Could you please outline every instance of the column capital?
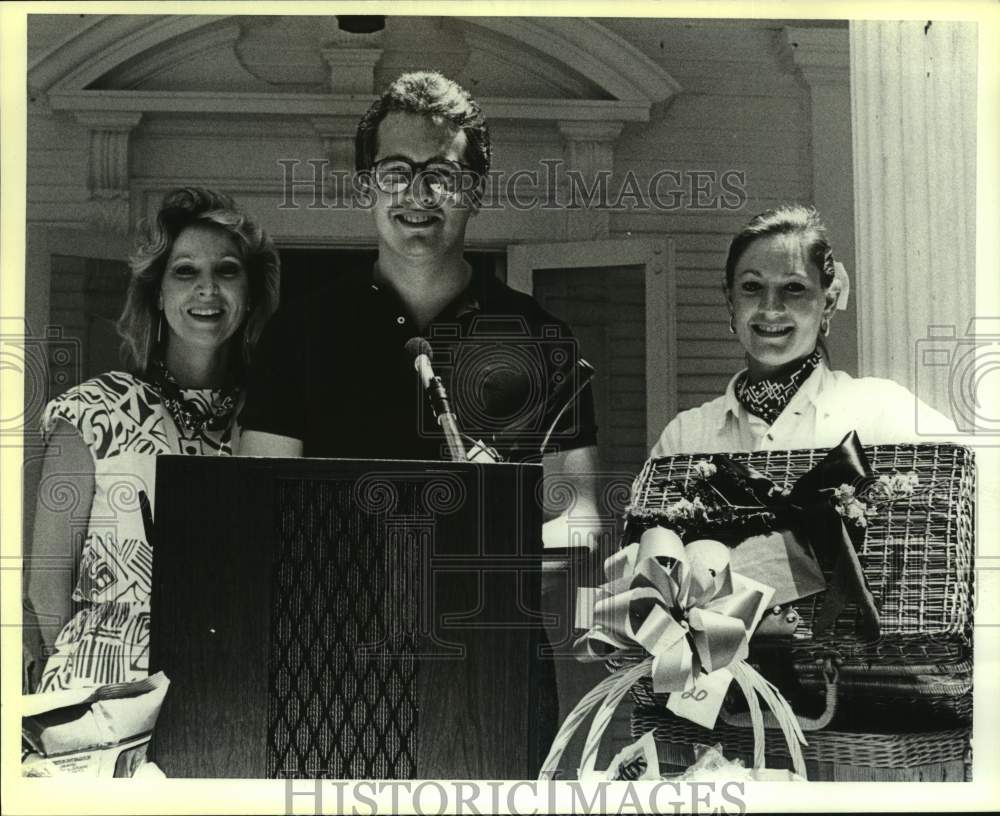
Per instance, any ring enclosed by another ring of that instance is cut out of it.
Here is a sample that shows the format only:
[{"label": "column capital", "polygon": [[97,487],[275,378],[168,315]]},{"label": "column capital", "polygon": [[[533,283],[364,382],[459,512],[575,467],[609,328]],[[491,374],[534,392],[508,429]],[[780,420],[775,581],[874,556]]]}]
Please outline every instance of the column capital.
[{"label": "column capital", "polygon": [[74,114],[77,122],[91,130],[113,131],[117,132],[133,130],[140,122],[142,118],[142,112],[124,111],[78,111]]},{"label": "column capital", "polygon": [[623,121],[597,121],[593,122],[560,120],[557,124],[560,133],[564,140],[574,142],[589,142],[612,143],[616,142],[620,135],[624,125]]},{"label": "column capital", "polygon": [[372,45],[363,47],[330,47],[321,49],[321,54],[330,71],[329,78],[330,92],[336,94],[371,94],[375,92],[374,70],[376,65],[383,56],[383,48]]},{"label": "column capital", "polygon": [[130,230],[129,158],[131,133],[143,118],[141,112],[105,111],[82,111],[75,114],[77,121],[89,130],[89,151],[88,194],[92,204],[89,219],[94,228],[124,234]]},{"label": "column capital", "polygon": [[779,44],[779,51],[781,56],[792,61],[810,86],[820,83],[843,82],[849,80],[850,62],[849,32],[845,29],[783,27]]}]

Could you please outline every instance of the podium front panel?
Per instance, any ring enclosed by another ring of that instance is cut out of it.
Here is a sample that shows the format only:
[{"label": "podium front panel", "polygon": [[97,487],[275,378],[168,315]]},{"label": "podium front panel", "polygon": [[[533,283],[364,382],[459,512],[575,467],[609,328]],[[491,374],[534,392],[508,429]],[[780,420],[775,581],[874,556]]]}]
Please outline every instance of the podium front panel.
[{"label": "podium front panel", "polygon": [[153,738],[152,754],[168,776],[219,778],[533,778],[555,728],[555,689],[551,666],[543,655],[539,608],[541,510],[538,502],[541,466],[399,461],[257,459],[167,456],[158,460],[152,608],[151,670],[163,670],[172,681]]}]

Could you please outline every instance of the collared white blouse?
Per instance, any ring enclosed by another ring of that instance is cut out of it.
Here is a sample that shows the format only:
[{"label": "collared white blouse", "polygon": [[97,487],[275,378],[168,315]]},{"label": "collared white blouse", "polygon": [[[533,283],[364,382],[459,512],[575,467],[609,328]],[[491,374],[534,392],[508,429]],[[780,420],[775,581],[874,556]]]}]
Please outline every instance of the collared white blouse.
[{"label": "collared white blouse", "polygon": [[954,424],[903,387],[891,381],[877,378],[854,378],[844,372],[831,370],[821,362],[772,425],[747,411],[735,397],[735,384],[740,373],[731,379],[723,395],[698,407],[681,412],[667,425],[650,454],[655,457],[684,453],[708,453],[826,447],[836,446],[851,430],[857,431],[862,444],[880,444],[939,441],[957,433]]}]

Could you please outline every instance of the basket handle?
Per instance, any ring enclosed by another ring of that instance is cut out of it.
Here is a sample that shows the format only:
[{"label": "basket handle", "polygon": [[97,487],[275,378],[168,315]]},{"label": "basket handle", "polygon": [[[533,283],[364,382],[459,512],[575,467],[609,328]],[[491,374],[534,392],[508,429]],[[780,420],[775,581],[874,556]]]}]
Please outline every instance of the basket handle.
[{"label": "basket handle", "polygon": [[[823,671],[825,682],[825,709],[818,717],[812,718],[795,715],[802,732],[817,731],[827,727],[832,720],[836,712],[837,702],[837,684],[839,673],[832,661],[828,659],[824,664]],[[752,727],[752,720],[750,714],[745,712],[734,713],[727,711],[724,706],[720,711],[719,716],[726,725],[744,728]],[[779,724],[771,712],[764,712],[764,726],[768,728],[780,728]]]}]

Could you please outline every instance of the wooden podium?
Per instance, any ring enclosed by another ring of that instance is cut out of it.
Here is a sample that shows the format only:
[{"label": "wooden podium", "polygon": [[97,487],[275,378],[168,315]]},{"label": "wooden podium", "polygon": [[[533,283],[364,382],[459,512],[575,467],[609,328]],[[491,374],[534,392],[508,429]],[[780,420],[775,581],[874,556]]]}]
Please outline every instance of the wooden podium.
[{"label": "wooden podium", "polygon": [[154,733],[151,754],[169,777],[240,778],[534,778],[555,731],[555,683],[540,627],[541,513],[538,496],[540,465],[429,462],[162,456],[157,464],[150,670],[163,670],[172,683]]}]

